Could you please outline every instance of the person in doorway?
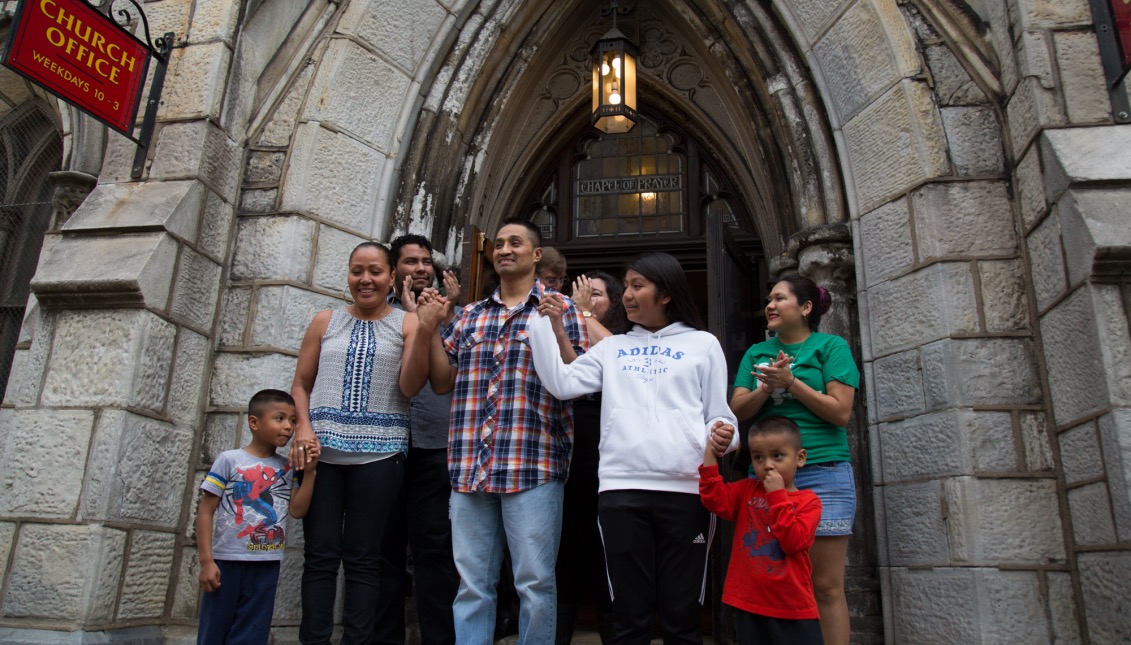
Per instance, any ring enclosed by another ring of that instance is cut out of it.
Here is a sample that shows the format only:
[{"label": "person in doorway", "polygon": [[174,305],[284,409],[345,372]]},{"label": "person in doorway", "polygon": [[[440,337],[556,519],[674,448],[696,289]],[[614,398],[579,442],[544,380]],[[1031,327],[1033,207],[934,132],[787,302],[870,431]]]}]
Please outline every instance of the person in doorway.
[{"label": "person in doorway", "polygon": [[649,253],[635,257],[627,266],[623,303],[629,320],[636,325],[627,334],[610,336],[571,362],[563,347],[563,296],[551,293],[538,304],[543,317],[530,326],[535,369],[551,393],[564,400],[602,390],[598,512],[614,606],[615,642],[635,645],[651,642],[654,615],[658,612],[665,643],[701,644],[699,611],[706,592],[707,557],[715,522],[699,500],[698,469],[710,441],[718,454],[738,447],[734,418],[726,403],[727,367],[719,341],[704,329],[682,267],[673,255]]},{"label": "person in doorway", "polygon": [[399,495],[408,443],[409,399],[417,394],[429,376],[427,350],[412,342],[418,330],[416,315],[391,307],[386,298],[396,276],[387,247],[367,241],[355,247],[349,258],[348,288],[354,302],[350,306],[319,312],[310,324],[300,347],[292,390],[296,407],[297,427],[290,451],[291,462],[297,470],[304,470],[310,450],[319,451],[317,483],[304,522],[304,568],[301,589],[303,612],[298,638],[304,645],[329,643],[334,626],[334,610],[339,566],[345,569],[345,593],[342,618],[344,644],[368,643],[372,636],[379,581],[380,548],[385,525]]},{"label": "person in doorway", "polygon": [[[405,628],[406,546],[411,549],[413,568],[413,592],[420,631],[420,642],[424,645],[450,645],[456,643],[452,605],[458,585],[451,544],[451,525],[448,515],[451,488],[447,473],[447,445],[451,394],[437,395],[427,382],[410,404],[410,446],[405,462],[402,492],[395,504],[386,527],[382,546],[380,590],[372,644],[403,645],[406,637]],[[415,313],[417,299],[424,290],[433,286],[436,278],[431,242],[423,236],[409,234],[394,239],[390,246],[391,259],[398,278],[389,297],[391,306]],[[453,299],[458,297],[459,282],[449,270],[443,274],[446,294]]]},{"label": "person in doorway", "polygon": [[821,503],[812,491],[798,489],[794,482],[796,470],[805,465],[805,451],[801,446],[800,430],[794,422],[779,416],[762,418],[749,432],[748,445],[756,477],[726,484],[719,471],[716,454],[709,446],[700,469],[700,493],[704,506],[719,517],[735,523],[734,538],[721,601],[736,609],[737,642],[741,645],[819,645],[823,643],[811,578],[811,564],[808,555],[821,514]]},{"label": "person in doorway", "polygon": [[[495,639],[499,640],[518,632],[520,602],[513,577],[510,572],[512,563],[509,550],[504,549],[502,573],[497,587],[497,612],[495,634]],[[543,246],[541,259],[535,264],[535,274],[545,287],[560,292],[564,291],[567,278],[567,261],[561,252],[552,247]],[[488,284],[486,288],[493,292],[497,285]]]},{"label": "person in doorway", "polygon": [[556,249],[552,247],[542,247],[543,254],[541,259],[536,266],[536,275],[545,286],[559,292],[564,292],[567,282],[567,262],[564,256]]},{"label": "person in doorway", "polygon": [[817,332],[821,318],[831,305],[827,292],[802,275],[786,275],[771,289],[765,309],[767,328],[777,334],[773,339],[753,345],[744,356],[737,373],[730,405],[739,420],[777,415],[791,419],[799,426],[807,458],[805,465],[797,470],[795,481],[797,488],[812,490],[822,502],[822,515],[810,553],[813,570],[813,582],[824,641],[829,645],[847,645],[851,634],[844,586],[846,554],[855,516],[856,494],[846,429],[859,383],[859,371],[846,341],[841,337]]},{"label": "person in doorway", "polygon": [[[520,598],[519,643],[548,643],[554,640],[556,617],[556,590],[554,570],[560,535],[562,499],[572,448],[573,424],[570,404],[552,396],[533,371],[528,328],[547,289],[535,275],[535,265],[542,256],[540,230],[525,220],[507,219],[495,235],[493,261],[501,284],[489,297],[465,307],[441,335],[438,330],[444,314],[432,308],[421,312],[418,346],[425,348],[431,337],[433,384],[438,393],[455,388],[449,439],[449,472],[452,486],[451,513],[455,561],[461,580],[453,607],[457,642],[463,645],[491,645],[496,615],[495,587],[499,578],[504,541],[511,551],[516,589]],[[583,353],[588,345],[584,321],[570,301],[564,299],[563,339],[575,353]],[[420,298],[427,303],[447,301],[427,289]]]},{"label": "person in doorway", "polygon": [[[559,599],[557,645],[568,645],[571,640],[580,600],[587,593],[596,603],[599,633],[603,644],[610,645],[613,641],[613,612],[597,516],[601,397],[599,391],[573,401],[575,426],[574,452],[565,489],[562,526],[562,538],[556,570]],[[578,277],[574,282],[572,291],[575,304],[585,319],[591,347],[609,336],[627,332],[629,327],[622,302],[623,284],[605,272],[595,271]]]}]

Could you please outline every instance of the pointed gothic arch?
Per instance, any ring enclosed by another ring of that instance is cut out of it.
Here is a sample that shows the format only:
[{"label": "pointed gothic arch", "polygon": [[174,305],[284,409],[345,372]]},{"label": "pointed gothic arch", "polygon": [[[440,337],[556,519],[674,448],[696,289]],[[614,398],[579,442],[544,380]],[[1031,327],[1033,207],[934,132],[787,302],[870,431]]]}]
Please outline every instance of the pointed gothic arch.
[{"label": "pointed gothic arch", "polygon": [[[756,14],[755,29],[734,34],[733,20],[715,20],[720,8],[706,5],[692,12],[680,3],[626,3],[619,23],[641,40],[641,99],[680,120],[694,136],[713,148],[754,218],[753,224],[774,254],[784,252],[789,235],[803,228],[846,220],[847,211],[830,129],[801,57],[788,42],[783,26],[769,14]],[[553,9],[531,17],[533,4],[512,9],[526,17],[527,32],[510,32],[504,49],[489,39],[475,39],[471,48],[455,48],[444,64],[457,77],[476,67],[475,86],[458,94],[476,103],[465,102],[457,119],[441,109],[425,114],[413,135],[396,202],[401,205],[392,228],[406,231],[412,219],[434,217],[436,237],[459,235],[456,223],[466,221],[488,228],[519,206],[514,202],[527,193],[530,172],[546,163],[543,155],[578,125],[581,110],[588,104],[588,49],[608,26],[609,17],[601,12],[604,2],[556,2]],[[413,212],[422,192],[429,195],[427,213]]]}]

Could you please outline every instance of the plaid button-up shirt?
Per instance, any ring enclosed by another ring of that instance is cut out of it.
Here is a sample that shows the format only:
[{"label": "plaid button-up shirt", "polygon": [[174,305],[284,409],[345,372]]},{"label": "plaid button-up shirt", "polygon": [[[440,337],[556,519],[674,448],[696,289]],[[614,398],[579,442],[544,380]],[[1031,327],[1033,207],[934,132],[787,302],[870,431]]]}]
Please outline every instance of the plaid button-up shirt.
[{"label": "plaid button-up shirt", "polygon": [[[536,307],[546,288],[537,279],[529,296],[523,303],[509,310],[500,299],[497,289],[490,297],[467,306],[444,331],[444,346],[457,370],[451,414],[448,462],[452,488],[460,492],[512,493],[527,490],[547,482],[566,480],[572,450],[573,424],[571,403],[557,400],[544,389],[535,371],[528,339],[528,322],[537,314]],[[589,346],[584,319],[570,300],[566,298],[565,329],[579,355]]]}]

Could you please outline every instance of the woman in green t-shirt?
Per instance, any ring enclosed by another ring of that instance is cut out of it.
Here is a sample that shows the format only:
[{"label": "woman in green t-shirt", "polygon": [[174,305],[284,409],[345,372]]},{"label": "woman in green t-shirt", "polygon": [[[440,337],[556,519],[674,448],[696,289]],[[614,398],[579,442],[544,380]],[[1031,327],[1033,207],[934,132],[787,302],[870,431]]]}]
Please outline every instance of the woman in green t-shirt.
[{"label": "woman in green t-shirt", "polygon": [[829,309],[829,295],[809,279],[796,274],[784,276],[771,290],[765,310],[768,329],[777,333],[775,338],[754,345],[746,352],[737,374],[729,405],[739,420],[775,415],[787,417],[799,425],[807,455],[807,464],[796,472],[795,483],[799,489],[811,489],[822,501],[822,515],[810,553],[815,594],[820,613],[822,631],[826,645],[848,645],[850,633],[848,609],[844,590],[845,560],[855,512],[856,496],[846,431],[860,374],[846,341],[842,337],[816,332],[822,315]]}]

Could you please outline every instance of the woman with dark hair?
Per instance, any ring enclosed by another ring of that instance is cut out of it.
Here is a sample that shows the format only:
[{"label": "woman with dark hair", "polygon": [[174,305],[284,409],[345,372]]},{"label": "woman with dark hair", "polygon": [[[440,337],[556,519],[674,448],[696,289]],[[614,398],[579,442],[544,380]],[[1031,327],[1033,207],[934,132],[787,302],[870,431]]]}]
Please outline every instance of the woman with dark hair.
[{"label": "woman with dark hair", "polygon": [[[574,429],[574,447],[564,496],[562,534],[556,570],[558,591],[558,617],[556,641],[559,645],[568,645],[571,641],[580,598],[587,592],[596,604],[600,637],[604,645],[612,645],[613,614],[597,519],[601,395],[599,391],[573,401]],[[630,326],[622,304],[623,285],[606,272],[594,271],[578,277],[573,284],[572,292],[575,305],[584,317],[591,346],[610,336],[627,332]]]},{"label": "woman with dark hair", "polygon": [[807,278],[795,274],[782,277],[771,290],[765,309],[767,328],[776,333],[775,338],[753,345],[744,356],[736,377],[730,405],[739,420],[777,415],[792,419],[800,428],[808,461],[797,471],[794,482],[798,489],[811,489],[822,501],[822,515],[810,554],[814,587],[824,640],[827,645],[848,645],[850,633],[848,609],[844,591],[845,560],[855,512],[856,494],[846,431],[860,374],[846,341],[841,337],[817,332],[820,320],[831,304],[828,293]]},{"label": "woman with dark hair", "polygon": [[396,277],[387,247],[367,241],[357,246],[349,256],[347,283],[352,304],[315,314],[301,343],[291,392],[295,402],[297,422],[288,457],[298,472],[304,470],[310,453],[320,453],[317,481],[304,522],[304,564],[301,588],[302,616],[298,638],[303,643],[329,643],[334,625],[334,611],[339,566],[345,570],[342,643],[369,643],[377,602],[379,556],[384,528],[402,484],[403,466],[409,439],[409,399],[418,393],[429,376],[428,355],[413,350],[418,315],[390,306],[387,297]]},{"label": "woman with dark hair", "polygon": [[631,325],[627,318],[622,301],[624,290],[623,282],[602,271],[592,271],[577,278],[573,283],[572,297],[576,305],[585,317],[591,345],[611,335],[627,332]]},{"label": "woman with dark hair", "polygon": [[703,330],[684,272],[675,258],[662,252],[636,256],[627,266],[623,302],[628,319],[636,325],[626,334],[609,336],[570,363],[562,356],[556,333],[562,333],[562,296],[551,293],[540,302],[539,311],[546,316],[530,323],[530,339],[535,368],[544,386],[557,398],[567,399],[602,391],[598,515],[613,600],[616,643],[649,643],[657,610],[666,643],[701,643],[699,608],[704,598],[708,548],[713,535],[713,517],[704,508],[698,497],[698,468],[708,446],[719,455],[737,446],[733,415],[726,404],[726,362],[717,338]]}]

